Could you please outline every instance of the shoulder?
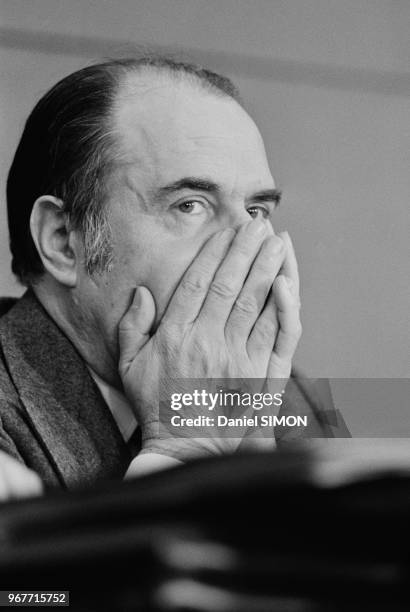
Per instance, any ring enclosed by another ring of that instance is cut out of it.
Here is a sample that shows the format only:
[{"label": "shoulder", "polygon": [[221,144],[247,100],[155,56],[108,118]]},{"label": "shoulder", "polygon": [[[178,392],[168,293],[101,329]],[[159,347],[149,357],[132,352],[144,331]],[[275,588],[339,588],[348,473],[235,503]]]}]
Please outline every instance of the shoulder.
[{"label": "shoulder", "polygon": [[21,406],[17,392],[7,370],[2,353],[0,350],[0,450],[21,461],[21,457],[17,449],[14,438],[14,432],[20,430],[24,418]]},{"label": "shoulder", "polygon": [[19,316],[14,312],[21,300],[14,298],[0,298],[0,450],[20,459],[16,444],[22,435],[26,435],[29,429],[27,425],[27,416],[21,401],[16,380],[19,371],[18,356],[16,351],[16,359],[11,361],[6,355],[10,355],[10,349],[13,353],[13,323]]}]

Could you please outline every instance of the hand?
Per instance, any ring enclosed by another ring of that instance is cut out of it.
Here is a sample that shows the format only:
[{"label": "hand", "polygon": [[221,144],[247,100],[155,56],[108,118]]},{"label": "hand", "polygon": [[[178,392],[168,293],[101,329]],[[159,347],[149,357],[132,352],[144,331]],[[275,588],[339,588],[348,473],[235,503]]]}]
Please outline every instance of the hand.
[{"label": "hand", "polygon": [[[154,335],[149,337],[155,317],[155,303],[147,287],[138,287],[134,300],[119,326],[120,359],[119,370],[125,392],[133,404],[142,431],[143,450],[170,453],[170,444],[159,439],[158,396],[158,380],[169,381],[169,394],[175,391],[171,386],[176,379],[262,379],[281,379],[279,392],[283,387],[283,380],[289,377],[293,355],[301,333],[299,314],[299,283],[296,260],[288,234],[268,235],[267,223],[255,218],[236,232],[230,229],[219,232],[210,238],[183,276]],[[202,440],[203,450],[210,452],[224,451],[220,440]],[[180,452],[174,456],[181,458]]]},{"label": "hand", "polygon": [[41,480],[37,474],[4,452],[0,450],[0,501],[4,501],[39,495],[43,492],[43,485]]}]

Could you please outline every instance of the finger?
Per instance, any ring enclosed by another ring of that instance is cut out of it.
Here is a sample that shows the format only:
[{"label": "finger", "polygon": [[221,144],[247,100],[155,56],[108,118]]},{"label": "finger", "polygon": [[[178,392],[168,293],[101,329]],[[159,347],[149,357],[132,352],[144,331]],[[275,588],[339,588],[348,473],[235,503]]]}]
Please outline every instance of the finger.
[{"label": "finger", "polygon": [[182,278],[171,299],[167,309],[161,321],[161,325],[176,324],[189,325],[195,320],[199,313],[212,281],[216,272],[227,252],[235,234],[235,229],[228,228],[213,235],[204,246],[189,267]]},{"label": "finger", "polygon": [[237,452],[249,452],[253,451],[266,452],[270,452],[276,448],[276,441],[274,437],[273,428],[271,435],[261,435],[261,431],[254,427],[251,431],[247,432],[245,436],[242,439],[237,449]]},{"label": "finger", "polygon": [[156,310],[153,296],[146,287],[141,286],[136,288],[130,307],[120,322],[119,327],[120,369],[126,371],[132,361],[150,338],[150,331],[154,323]]},{"label": "finger", "polygon": [[[302,329],[301,326],[299,312],[299,303],[292,290],[292,281],[283,275],[279,275],[275,280],[273,287],[273,294],[275,299],[277,310],[277,316],[279,324],[279,329],[271,359],[270,368],[274,368],[280,364],[285,364],[286,368],[290,370],[290,364],[300,338]],[[270,371],[269,378],[286,377],[284,372],[280,372],[274,373]]]},{"label": "finger", "polygon": [[267,223],[257,217],[239,229],[225,258],[218,269],[212,282],[200,313],[201,318],[211,321],[216,325],[225,326],[228,317],[249,272],[251,266],[267,233]]},{"label": "finger", "polygon": [[249,336],[247,344],[247,352],[250,359],[253,363],[262,363],[265,370],[266,370],[274,347],[279,327],[277,315],[277,310],[273,293],[271,292],[266,303],[264,308],[256,322]]},{"label": "finger", "polygon": [[0,502],[3,502],[9,500],[11,496],[10,494],[9,487],[8,479],[6,478],[4,474],[4,470],[0,467]]},{"label": "finger", "polygon": [[43,484],[40,478],[36,473],[5,453],[1,453],[0,460],[1,465],[0,482],[0,499],[4,501],[8,499],[14,499],[33,496],[41,494],[43,490]]},{"label": "finger", "polygon": [[282,239],[285,245],[286,249],[286,255],[282,269],[283,274],[292,280],[293,284],[293,290],[295,295],[299,298],[300,288],[300,283],[297,260],[296,257],[293,244],[289,234],[287,231],[279,233],[279,235]]},{"label": "finger", "polygon": [[20,499],[25,497],[29,497],[41,495],[43,491],[43,484],[39,476],[31,470],[19,465],[16,461],[18,468],[15,470],[8,472],[8,477],[10,497],[14,499]]},{"label": "finger", "polygon": [[[273,283],[283,263],[285,255],[285,246],[281,238],[274,235],[266,238],[254,262],[243,287],[230,313],[225,330],[226,337],[231,339],[234,344],[246,342],[265,304]],[[265,321],[266,314],[263,318],[261,327],[266,328],[265,323],[270,326],[270,321]],[[270,346],[270,352],[273,346],[273,342]],[[260,333],[256,335],[262,339]]]}]

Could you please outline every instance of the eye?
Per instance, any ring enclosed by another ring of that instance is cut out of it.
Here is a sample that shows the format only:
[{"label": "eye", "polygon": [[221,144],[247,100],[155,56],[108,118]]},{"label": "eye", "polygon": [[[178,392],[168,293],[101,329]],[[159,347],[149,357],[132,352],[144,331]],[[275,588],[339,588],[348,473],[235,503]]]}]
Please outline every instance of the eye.
[{"label": "eye", "polygon": [[205,203],[199,200],[190,200],[181,203],[177,205],[178,210],[183,213],[193,215],[201,213],[203,208],[205,207]]},{"label": "eye", "polygon": [[270,214],[269,210],[261,206],[252,206],[247,209],[248,214],[249,213],[251,217],[255,218],[261,213],[264,218],[268,218]]}]

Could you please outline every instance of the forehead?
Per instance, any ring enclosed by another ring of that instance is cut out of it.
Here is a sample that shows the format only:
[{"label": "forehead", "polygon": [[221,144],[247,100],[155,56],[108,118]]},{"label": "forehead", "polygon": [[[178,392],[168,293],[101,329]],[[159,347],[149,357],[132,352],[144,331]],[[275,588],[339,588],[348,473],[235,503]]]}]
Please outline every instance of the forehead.
[{"label": "forehead", "polygon": [[131,173],[137,174],[155,183],[175,180],[184,175],[197,175],[208,176],[229,188],[266,187],[273,183],[269,169],[261,136],[254,122],[237,102],[226,96],[219,96],[204,90],[197,85],[160,76],[147,75],[128,79],[118,94],[114,110],[114,127],[119,143],[122,159]]}]

